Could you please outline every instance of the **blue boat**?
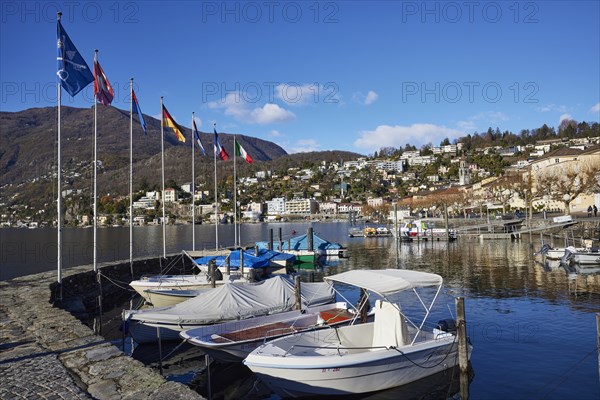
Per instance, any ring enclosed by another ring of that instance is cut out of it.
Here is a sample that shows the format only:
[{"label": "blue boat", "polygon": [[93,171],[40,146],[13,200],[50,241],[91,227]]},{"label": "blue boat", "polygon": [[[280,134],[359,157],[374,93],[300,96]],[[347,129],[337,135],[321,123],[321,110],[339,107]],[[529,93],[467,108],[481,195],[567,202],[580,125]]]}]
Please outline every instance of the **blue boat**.
[{"label": "blue boat", "polygon": [[[255,249],[249,249],[243,250],[244,256],[243,265],[244,269],[265,269],[274,266],[281,266],[285,267],[293,265],[295,261],[295,257],[293,254],[283,253],[276,251],[259,248],[257,256]],[[205,256],[194,260],[197,265],[206,265],[213,260],[220,269],[226,266],[229,259],[229,266],[231,271],[239,270],[241,265],[240,258],[240,250],[233,250],[227,255],[221,255]]]},{"label": "blue boat", "polygon": [[[313,249],[314,255],[321,256],[338,257],[342,258],[347,256],[347,249],[338,243],[330,242],[313,233],[312,247]],[[280,243],[276,241],[273,242],[273,250],[285,252],[290,252],[293,254],[296,252],[300,253],[309,251],[308,234],[305,234],[293,237],[286,241],[282,241],[280,249]],[[269,245],[267,241],[256,242],[259,249],[268,249]]]}]

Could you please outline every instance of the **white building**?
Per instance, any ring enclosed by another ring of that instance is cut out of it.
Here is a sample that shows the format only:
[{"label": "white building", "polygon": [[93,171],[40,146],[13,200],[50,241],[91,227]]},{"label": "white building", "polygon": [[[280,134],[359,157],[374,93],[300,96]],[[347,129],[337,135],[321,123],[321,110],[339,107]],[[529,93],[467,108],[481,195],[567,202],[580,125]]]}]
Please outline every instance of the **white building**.
[{"label": "white building", "polygon": [[338,212],[338,204],[335,202],[321,202],[323,203],[319,203],[319,212],[323,214],[337,214]]},{"label": "white building", "polygon": [[302,215],[307,214],[313,214],[317,213],[319,209],[317,201],[314,199],[294,199],[289,201],[285,202],[285,213],[288,214]]},{"label": "white building", "polygon": [[160,200],[160,192],[156,191],[148,191],[150,192],[146,192],[146,196],[145,197],[149,199],[156,200]]},{"label": "white building", "polygon": [[264,212],[264,204],[262,203],[256,202],[252,202],[247,205],[247,211],[250,211],[255,212],[261,214]]},{"label": "white building", "polygon": [[383,205],[384,203],[384,202],[383,198],[379,197],[380,198],[368,198],[367,201],[367,205],[371,207],[378,207]]},{"label": "white building", "polygon": [[267,214],[270,215],[280,215],[285,213],[285,207],[286,203],[285,198],[281,197],[279,198],[274,198],[271,200],[266,202],[267,206]]},{"label": "white building", "polygon": [[[181,190],[188,193],[192,193],[192,182],[184,184],[181,186]],[[194,186],[194,191],[196,190],[197,186]]]},{"label": "white building", "polygon": [[145,196],[134,202],[133,203],[133,208],[136,209],[146,209],[146,210],[150,209],[154,209],[154,205],[156,200],[149,198]]},{"label": "white building", "polygon": [[175,202],[178,200],[177,196],[177,192],[176,190],[172,188],[167,188],[169,189],[165,189],[164,194],[164,199],[165,203],[170,202]]}]

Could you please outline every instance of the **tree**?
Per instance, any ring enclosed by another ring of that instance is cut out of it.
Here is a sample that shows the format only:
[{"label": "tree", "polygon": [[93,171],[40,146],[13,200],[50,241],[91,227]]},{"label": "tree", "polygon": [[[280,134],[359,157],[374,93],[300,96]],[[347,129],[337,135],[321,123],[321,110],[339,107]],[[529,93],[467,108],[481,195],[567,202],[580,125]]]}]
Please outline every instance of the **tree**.
[{"label": "tree", "polygon": [[583,193],[590,193],[598,189],[599,184],[598,181],[600,174],[600,161],[596,160],[593,162],[585,162],[575,163],[575,162],[561,163],[558,167],[548,168],[540,173],[537,178],[538,182],[537,186],[541,192],[556,201],[563,202],[565,215],[569,215],[570,205],[577,197]]}]

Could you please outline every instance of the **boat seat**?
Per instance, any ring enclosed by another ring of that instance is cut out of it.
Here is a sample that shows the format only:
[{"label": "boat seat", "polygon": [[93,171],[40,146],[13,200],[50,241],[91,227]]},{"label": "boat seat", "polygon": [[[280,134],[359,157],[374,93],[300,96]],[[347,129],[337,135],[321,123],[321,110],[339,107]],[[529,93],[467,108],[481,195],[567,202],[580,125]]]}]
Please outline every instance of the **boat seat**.
[{"label": "boat seat", "polygon": [[409,344],[408,329],[403,315],[399,311],[401,307],[397,304],[394,305],[388,302],[376,300],[374,308],[373,339],[372,347],[380,347],[403,346]]}]

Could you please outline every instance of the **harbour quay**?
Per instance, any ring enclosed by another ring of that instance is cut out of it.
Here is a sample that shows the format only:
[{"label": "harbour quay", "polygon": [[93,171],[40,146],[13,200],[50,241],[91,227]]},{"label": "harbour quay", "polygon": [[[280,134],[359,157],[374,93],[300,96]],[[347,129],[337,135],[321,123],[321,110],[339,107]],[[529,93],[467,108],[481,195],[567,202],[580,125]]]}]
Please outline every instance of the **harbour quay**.
[{"label": "harbour quay", "polygon": [[[93,314],[93,298],[98,292],[95,274],[90,265],[63,270],[62,301],[57,297],[60,293],[56,281],[56,272],[46,272],[0,282],[0,399],[40,398],[45,399],[202,399],[202,396],[180,383],[168,381],[157,372],[128,356],[80,320]],[[119,276],[130,279],[130,262],[116,263],[100,265],[100,272],[117,282]],[[133,267],[137,274],[159,272],[160,267],[158,260],[135,260]],[[118,291],[108,279],[103,279],[103,305],[107,307],[113,302],[118,302],[120,298],[109,294]]]}]

